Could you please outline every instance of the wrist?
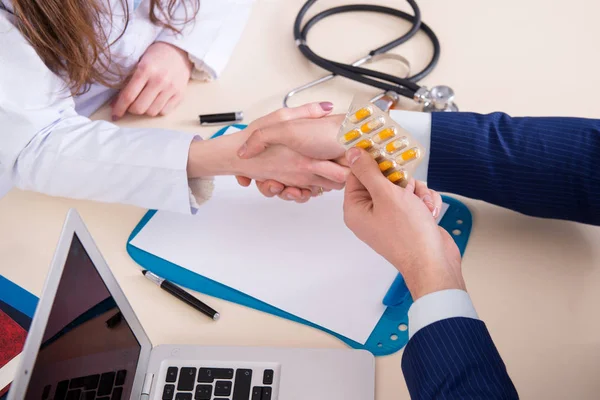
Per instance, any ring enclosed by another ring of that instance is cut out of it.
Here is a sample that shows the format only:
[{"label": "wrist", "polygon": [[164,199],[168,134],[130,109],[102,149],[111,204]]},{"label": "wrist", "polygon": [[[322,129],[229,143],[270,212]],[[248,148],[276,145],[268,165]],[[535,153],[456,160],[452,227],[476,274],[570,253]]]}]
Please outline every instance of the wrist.
[{"label": "wrist", "polygon": [[160,46],[163,46],[170,49],[174,51],[181,60],[186,67],[189,74],[191,75],[194,65],[189,56],[188,52],[170,43],[161,41],[158,41],[153,44]]},{"label": "wrist", "polygon": [[428,294],[444,290],[455,289],[466,291],[466,286],[459,267],[457,271],[448,265],[432,265],[418,268],[416,270],[405,272],[403,274],[404,279],[414,301]]},{"label": "wrist", "polygon": [[237,151],[248,138],[246,130],[244,131],[208,140],[203,140],[193,141],[190,146],[187,165],[188,177],[193,178],[226,175],[241,175],[244,171],[243,161],[238,157]]}]

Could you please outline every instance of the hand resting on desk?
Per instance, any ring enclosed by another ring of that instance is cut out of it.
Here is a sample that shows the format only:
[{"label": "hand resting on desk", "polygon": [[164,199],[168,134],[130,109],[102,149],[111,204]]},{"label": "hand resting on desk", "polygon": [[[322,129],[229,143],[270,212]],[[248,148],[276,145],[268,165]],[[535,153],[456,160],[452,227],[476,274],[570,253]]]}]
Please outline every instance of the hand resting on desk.
[{"label": "hand resting on desk", "polygon": [[149,46],[140,60],[126,84],[111,104],[113,121],[120,119],[127,112],[137,115],[146,115],[154,117],[160,115],[167,115],[180,103],[192,73],[193,65],[185,51],[171,44],[163,42],[156,42]]}]

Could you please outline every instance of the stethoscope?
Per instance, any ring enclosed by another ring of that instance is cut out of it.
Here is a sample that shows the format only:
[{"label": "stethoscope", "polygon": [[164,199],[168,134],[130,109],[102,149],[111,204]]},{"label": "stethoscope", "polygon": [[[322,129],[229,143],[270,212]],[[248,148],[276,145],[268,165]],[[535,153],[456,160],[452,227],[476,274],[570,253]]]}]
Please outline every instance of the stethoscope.
[{"label": "stethoscope", "polygon": [[[294,36],[296,45],[300,51],[308,60],[332,73],[328,75],[291,90],[284,98],[283,105],[287,108],[289,99],[298,93],[328,81],[338,75],[385,91],[370,100],[375,103],[384,98],[388,101],[397,102],[400,95],[412,99],[423,105],[423,111],[429,112],[438,111],[459,111],[454,101],[454,92],[449,86],[436,86],[430,89],[416,83],[429,74],[435,68],[440,56],[440,42],[431,28],[421,21],[421,14],[419,8],[414,0],[407,0],[414,12],[413,16],[402,11],[384,6],[355,4],[330,8],[315,15],[302,26],[302,22],[308,10],[318,0],[308,0],[299,11],[294,24]],[[371,51],[365,56],[351,64],[346,64],[333,61],[320,56],[311,50],[306,41],[308,31],[317,23],[327,17],[336,14],[358,11],[380,13],[397,17],[412,22],[412,27],[406,34],[378,48]],[[419,30],[423,31],[431,41],[433,46],[433,55],[429,63],[422,71],[410,76],[410,63],[403,56],[387,53],[412,38]],[[362,65],[383,59],[392,59],[402,64],[408,72],[404,78],[361,67]]]}]

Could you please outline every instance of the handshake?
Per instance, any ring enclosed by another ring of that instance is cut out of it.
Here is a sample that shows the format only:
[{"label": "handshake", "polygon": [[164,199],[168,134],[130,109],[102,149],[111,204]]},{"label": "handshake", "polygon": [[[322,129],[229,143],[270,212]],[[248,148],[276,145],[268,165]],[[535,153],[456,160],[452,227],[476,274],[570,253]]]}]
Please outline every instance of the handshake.
[{"label": "handshake", "polygon": [[414,300],[426,294],[445,289],[464,289],[459,251],[450,235],[435,222],[442,205],[441,196],[421,182],[410,180],[405,189],[390,182],[381,172],[375,160],[364,150],[353,148],[346,152],[336,138],[338,130],[344,119],[344,115],[330,115],[334,105],[328,102],[308,104],[297,108],[282,109],[258,119],[240,133],[204,142],[192,142],[188,163],[189,176],[235,175],[240,185],[249,186],[253,179],[261,193],[267,197],[277,196],[284,200],[303,203],[328,191],[345,189],[344,204],[344,221],[355,235],[392,264],[402,273]]}]

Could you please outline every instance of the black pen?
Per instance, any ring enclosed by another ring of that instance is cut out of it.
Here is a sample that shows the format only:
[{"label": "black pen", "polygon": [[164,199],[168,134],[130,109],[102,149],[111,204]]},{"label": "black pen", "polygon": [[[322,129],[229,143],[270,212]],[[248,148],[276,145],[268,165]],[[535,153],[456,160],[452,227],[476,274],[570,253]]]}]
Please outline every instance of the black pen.
[{"label": "black pen", "polygon": [[220,318],[220,314],[216,311],[204,303],[188,293],[176,285],[166,280],[147,270],[143,270],[142,272],[144,276],[172,295],[216,321]]},{"label": "black pen", "polygon": [[200,115],[199,118],[200,124],[205,126],[209,125],[213,125],[230,124],[242,121],[243,119],[243,112],[231,112],[229,113],[214,114]]}]

